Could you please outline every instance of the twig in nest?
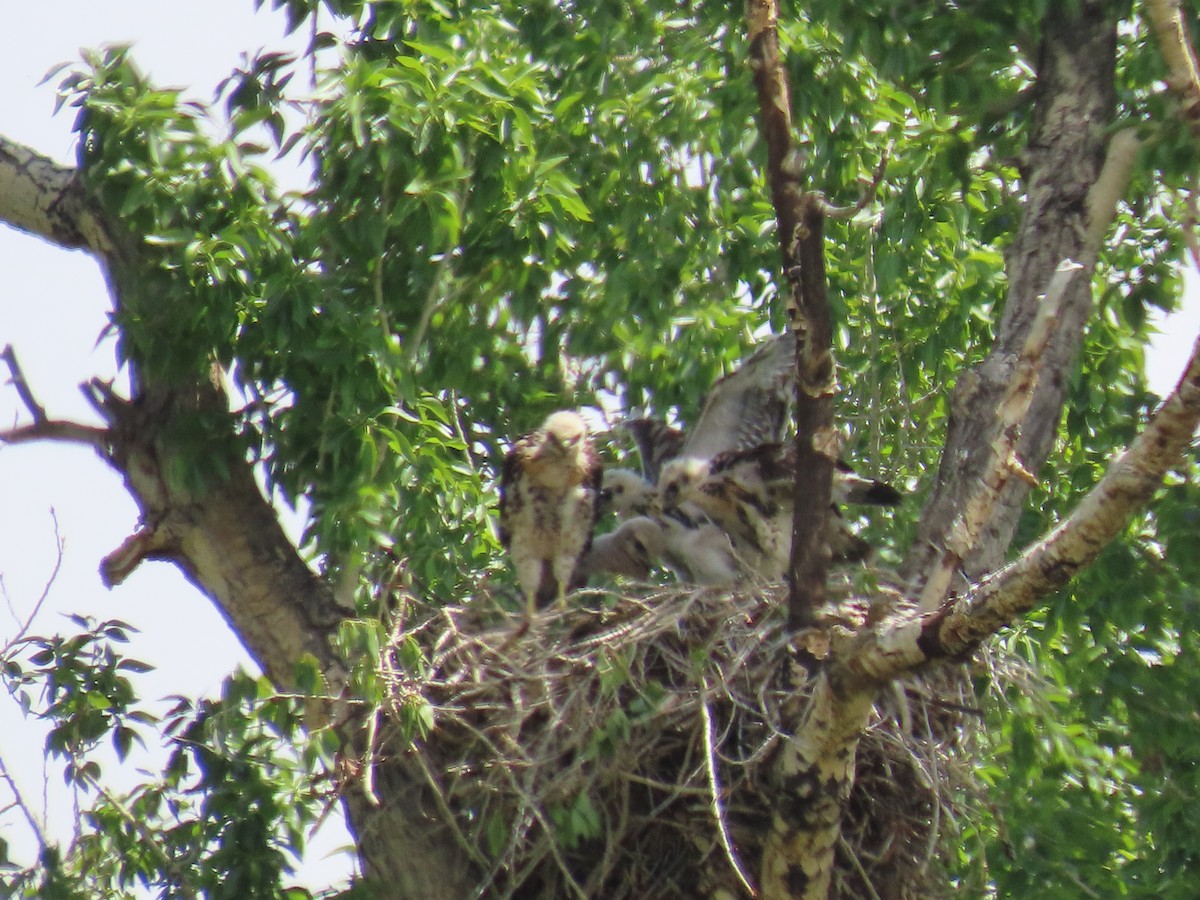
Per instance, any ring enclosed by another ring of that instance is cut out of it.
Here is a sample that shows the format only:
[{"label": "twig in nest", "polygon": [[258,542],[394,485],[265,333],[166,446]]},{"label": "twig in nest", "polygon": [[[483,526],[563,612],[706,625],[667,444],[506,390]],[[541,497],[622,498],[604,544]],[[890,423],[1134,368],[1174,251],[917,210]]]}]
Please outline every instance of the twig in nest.
[{"label": "twig in nest", "polygon": [[852,863],[860,878],[862,884],[869,893],[869,897],[873,900],[881,900],[880,895],[875,891],[870,878],[861,861],[855,849],[840,832],[838,838],[838,843],[844,854]]},{"label": "twig in nest", "polygon": [[757,890],[752,884],[744,870],[729,834],[720,795],[721,791],[716,766],[716,752],[714,744],[714,725],[708,700],[709,687],[706,678],[702,683],[703,691],[700,698],[700,707],[703,720],[703,732],[706,766],[711,794],[711,808],[725,854],[739,880],[751,897],[758,897]]}]

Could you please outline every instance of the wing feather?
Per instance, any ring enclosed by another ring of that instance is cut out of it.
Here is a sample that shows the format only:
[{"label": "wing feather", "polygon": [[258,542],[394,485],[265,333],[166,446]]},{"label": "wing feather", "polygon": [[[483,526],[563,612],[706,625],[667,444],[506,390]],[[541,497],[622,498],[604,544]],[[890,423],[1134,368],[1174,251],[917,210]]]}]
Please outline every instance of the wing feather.
[{"label": "wing feather", "polygon": [[720,453],[743,449],[766,443],[776,443],[782,440],[793,395],[794,341],[789,333],[772,338],[760,346],[738,369],[718,380],[707,395],[703,409],[680,451],[679,456],[709,459]]}]

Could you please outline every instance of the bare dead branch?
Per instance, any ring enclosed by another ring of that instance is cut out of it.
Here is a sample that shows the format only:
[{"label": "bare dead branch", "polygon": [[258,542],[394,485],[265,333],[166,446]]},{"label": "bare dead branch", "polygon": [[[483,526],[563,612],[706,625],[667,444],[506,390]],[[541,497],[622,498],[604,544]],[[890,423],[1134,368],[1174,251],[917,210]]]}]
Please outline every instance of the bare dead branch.
[{"label": "bare dead branch", "polygon": [[47,418],[44,408],[38,403],[34,397],[23,372],[16,358],[13,346],[9,343],[0,354],[1,358],[10,370],[10,381],[22,402],[30,412],[36,423],[44,422]]},{"label": "bare dead branch", "polygon": [[94,378],[79,387],[85,399],[101,417],[111,424],[116,422],[118,415],[118,411],[128,405],[128,401],[121,397],[113,390],[111,381]]},{"label": "bare dead branch", "polygon": [[84,444],[104,452],[110,438],[107,430],[76,423],[49,419],[44,408],[37,400],[17,359],[12,345],[7,345],[0,353],[0,358],[6,365],[10,373],[9,383],[13,385],[22,403],[30,413],[34,421],[32,425],[18,426],[0,432],[0,444],[15,444],[46,440]]}]

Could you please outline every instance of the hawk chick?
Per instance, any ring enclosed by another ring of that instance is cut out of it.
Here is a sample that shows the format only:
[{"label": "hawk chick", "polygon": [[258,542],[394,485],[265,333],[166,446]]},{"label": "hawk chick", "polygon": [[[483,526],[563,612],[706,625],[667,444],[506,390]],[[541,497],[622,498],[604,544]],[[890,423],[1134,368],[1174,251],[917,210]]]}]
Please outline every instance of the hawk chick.
[{"label": "hawk chick", "polygon": [[561,603],[568,591],[582,584],[580,561],[590,549],[600,498],[602,464],[589,437],[585,421],[574,411],[561,411],[551,414],[538,429],[519,438],[505,457],[500,484],[499,519],[500,542],[508,549],[530,612],[555,600]]}]

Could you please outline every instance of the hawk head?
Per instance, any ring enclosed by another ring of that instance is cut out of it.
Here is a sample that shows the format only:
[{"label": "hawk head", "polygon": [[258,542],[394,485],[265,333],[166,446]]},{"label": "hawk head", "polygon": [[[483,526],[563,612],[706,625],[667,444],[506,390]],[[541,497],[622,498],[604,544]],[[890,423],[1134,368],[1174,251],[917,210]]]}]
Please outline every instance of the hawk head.
[{"label": "hawk head", "polygon": [[639,474],[629,469],[605,469],[601,491],[602,511],[613,510],[621,518],[638,515],[642,516],[659,512],[659,505],[657,493],[654,487]]},{"label": "hawk head", "polygon": [[666,508],[673,508],[686,501],[694,499],[696,493],[709,474],[709,460],[692,457],[682,457],[671,460],[664,465],[660,477],[660,486],[663,502]]},{"label": "hawk head", "polygon": [[542,424],[542,438],[537,449],[537,455],[543,457],[573,457],[587,442],[588,431],[587,424],[579,414],[567,409],[550,414]]},{"label": "hawk head", "polygon": [[627,521],[618,532],[625,532],[629,551],[636,560],[648,570],[665,553],[665,539],[662,527],[652,519],[645,517],[637,517]]}]

